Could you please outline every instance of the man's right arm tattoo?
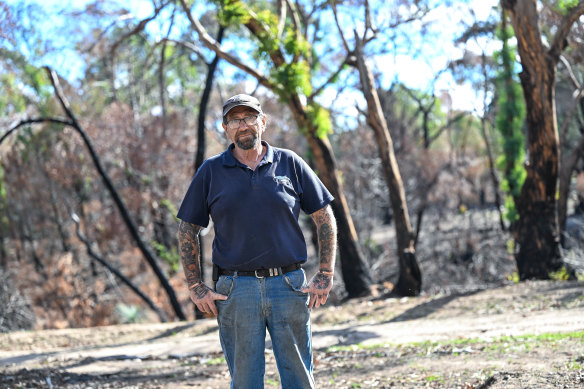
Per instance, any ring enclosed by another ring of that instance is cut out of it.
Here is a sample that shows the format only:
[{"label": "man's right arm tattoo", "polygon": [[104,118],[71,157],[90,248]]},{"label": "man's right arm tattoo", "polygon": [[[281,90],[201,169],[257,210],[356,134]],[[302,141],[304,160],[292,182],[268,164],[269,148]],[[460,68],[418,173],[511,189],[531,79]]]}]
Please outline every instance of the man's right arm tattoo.
[{"label": "man's right arm tattoo", "polygon": [[178,234],[179,251],[188,286],[190,290],[194,290],[199,298],[204,297],[208,290],[203,283],[202,284],[200,262],[200,246],[199,233],[203,227],[183,221],[180,222]]}]

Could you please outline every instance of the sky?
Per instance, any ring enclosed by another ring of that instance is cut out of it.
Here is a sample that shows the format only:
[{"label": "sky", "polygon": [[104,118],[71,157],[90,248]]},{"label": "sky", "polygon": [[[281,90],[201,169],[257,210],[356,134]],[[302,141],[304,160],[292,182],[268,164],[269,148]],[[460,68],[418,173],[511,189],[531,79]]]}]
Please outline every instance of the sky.
[{"label": "sky", "polygon": [[[379,81],[382,87],[387,88],[396,80],[412,88],[431,92],[432,86],[437,95],[444,90],[451,94],[455,109],[462,109],[472,111],[482,111],[482,96],[477,96],[477,92],[469,85],[459,85],[455,83],[450,74],[446,72],[432,85],[432,79],[438,71],[445,68],[449,60],[462,57],[462,48],[454,46],[453,40],[463,26],[450,21],[463,19],[462,12],[458,13],[449,8],[450,15],[443,6],[437,6],[428,17],[435,20],[435,33],[443,36],[440,45],[419,43],[423,48],[424,56],[414,57],[407,53],[373,57],[373,65],[376,70],[382,69],[383,76]],[[61,37],[53,32],[66,22],[62,18],[56,17],[40,22],[40,28],[44,34],[52,34],[58,45],[64,46],[57,55],[46,57],[41,65],[49,65],[59,70],[60,75],[73,82],[83,76],[83,62],[73,49],[67,47],[68,41],[66,36]],[[82,9],[92,0],[6,0],[7,4],[34,4],[41,5],[48,11],[59,9]],[[152,0],[128,0],[123,3],[134,15],[137,20],[145,18],[153,14]],[[493,6],[497,6],[498,0],[468,0],[474,13],[476,20],[486,20]],[[167,31],[162,31],[157,23],[149,23],[148,32],[154,36],[161,36]],[[347,101],[350,110],[357,114],[353,101]],[[224,68],[225,73],[233,71],[227,64]],[[467,18],[465,24],[472,24],[472,20]],[[477,46],[473,49],[478,52],[482,49]],[[487,52],[492,51],[493,47],[486,47]],[[333,97],[324,95],[325,100]],[[349,95],[348,100],[354,99]]]}]

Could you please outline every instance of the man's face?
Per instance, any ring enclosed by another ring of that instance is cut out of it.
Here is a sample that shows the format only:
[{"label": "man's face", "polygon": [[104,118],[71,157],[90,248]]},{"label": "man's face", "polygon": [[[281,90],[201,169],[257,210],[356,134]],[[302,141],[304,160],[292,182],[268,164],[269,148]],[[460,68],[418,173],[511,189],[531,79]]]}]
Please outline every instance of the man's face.
[{"label": "man's face", "polygon": [[259,115],[259,113],[253,109],[245,106],[240,106],[232,109],[226,116],[226,122],[222,123],[228,137],[235,145],[244,150],[254,149],[261,140],[261,136],[265,129],[265,125],[266,121],[265,116],[261,115],[257,117],[257,122],[249,126],[244,120],[240,120],[238,128],[230,129],[225,123],[234,120],[238,120]]}]

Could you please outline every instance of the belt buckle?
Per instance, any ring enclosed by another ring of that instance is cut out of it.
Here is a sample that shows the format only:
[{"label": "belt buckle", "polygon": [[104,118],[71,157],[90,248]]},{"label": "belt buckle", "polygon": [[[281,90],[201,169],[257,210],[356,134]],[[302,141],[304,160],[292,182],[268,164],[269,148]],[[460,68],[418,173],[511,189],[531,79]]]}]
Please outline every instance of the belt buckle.
[{"label": "belt buckle", "polygon": [[259,279],[261,279],[265,277],[263,276],[258,275],[258,270],[254,270],[255,277]]}]

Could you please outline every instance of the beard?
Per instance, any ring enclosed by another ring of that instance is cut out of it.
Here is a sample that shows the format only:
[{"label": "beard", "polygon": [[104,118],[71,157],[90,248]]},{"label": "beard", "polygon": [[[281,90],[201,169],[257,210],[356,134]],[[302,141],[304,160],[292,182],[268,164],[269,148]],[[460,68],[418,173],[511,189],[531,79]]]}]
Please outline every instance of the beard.
[{"label": "beard", "polygon": [[245,138],[241,140],[242,136],[241,135],[236,139],[236,143],[238,147],[244,150],[248,150],[252,149],[256,147],[259,141],[258,136],[256,133],[250,132],[251,133],[246,133],[244,134]]}]

